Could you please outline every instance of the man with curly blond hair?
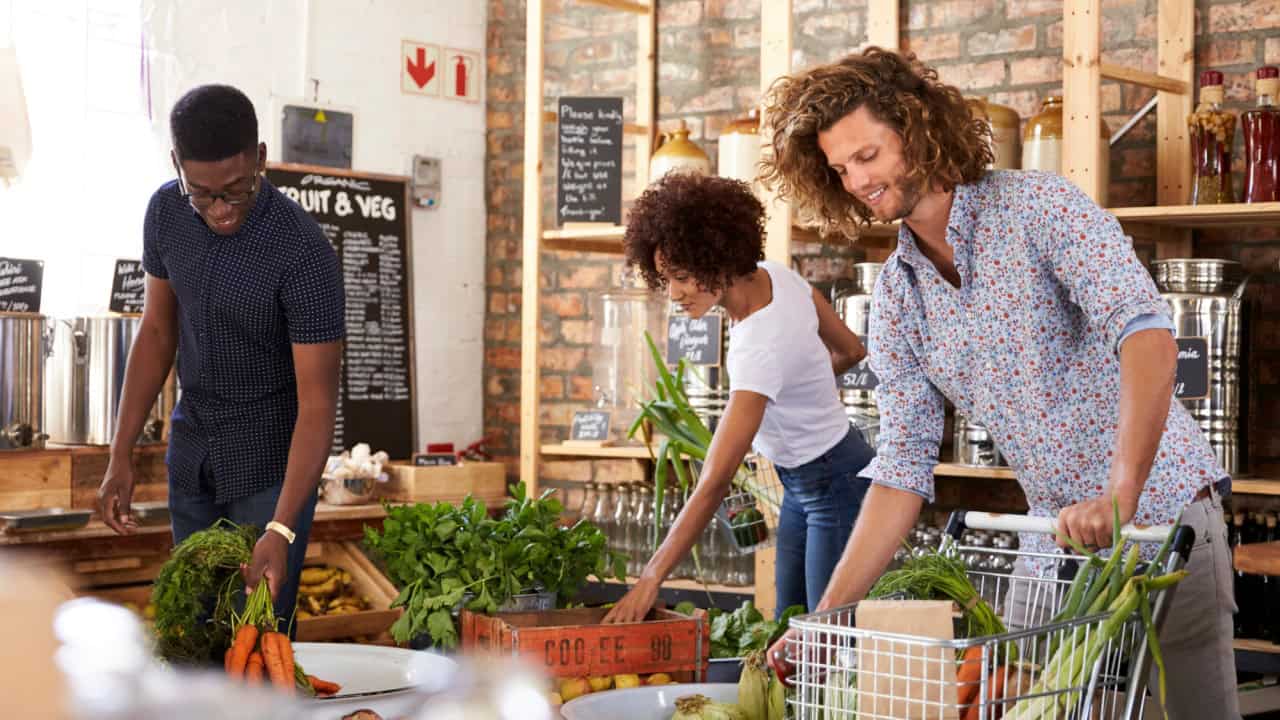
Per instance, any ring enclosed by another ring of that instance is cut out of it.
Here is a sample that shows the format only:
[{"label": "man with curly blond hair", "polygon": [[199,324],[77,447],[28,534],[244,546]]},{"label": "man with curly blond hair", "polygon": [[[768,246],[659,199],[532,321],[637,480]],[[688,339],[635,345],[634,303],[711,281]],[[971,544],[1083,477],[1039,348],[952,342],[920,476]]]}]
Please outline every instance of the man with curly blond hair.
[{"label": "man with curly blond hair", "polygon": [[695,489],[633,589],[609,612],[605,622],[631,622],[643,619],[653,606],[662,581],[700,538],[730,488],[731,480],[751,447],[775,464],[785,490],[777,531],[776,593],[778,613],[793,605],[812,607],[823,593],[850,534],[869,483],[860,475],[874,453],[859,432],[852,428],[837,395],[836,377],[866,357],[862,343],[835,314],[829,302],[789,267],[763,259],[764,208],[745,183],[731,179],[673,172],[646,189],[630,213],[624,240],[627,264],[636,267],[652,289],[664,289],[683,314],[699,319],[718,306],[733,321],[725,363],[731,395],[713,437]]},{"label": "man with curly blond hair", "polygon": [[[775,83],[766,101],[766,122],[772,130],[772,152],[763,164],[763,180],[828,229],[853,235],[870,222],[901,221],[897,245],[875,286],[868,344],[881,418],[877,456],[864,473],[873,480],[853,535],[817,609],[823,610],[863,598],[934,491],[933,472],[943,431],[943,398],[990,430],[1015,471],[1033,515],[1056,517],[1060,533],[1086,546],[1103,549],[1111,544],[1114,497],[1122,521],[1148,525],[1180,523],[1195,530],[1196,542],[1160,637],[1168,672],[1170,718],[1238,718],[1231,634],[1233,608],[1230,563],[1220,497],[1231,483],[1187,409],[1171,401],[1176,359],[1170,312],[1115,219],[1065,179],[1051,173],[987,170],[992,158],[986,125],[974,118],[964,97],[909,55],[871,48]],[[1049,619],[1031,611],[1023,582],[1005,601],[1006,620],[1012,627],[1040,625]],[[1023,536],[1022,551],[1055,551],[1047,535]],[[1053,562],[1020,561],[1016,576],[1049,572]]]}]

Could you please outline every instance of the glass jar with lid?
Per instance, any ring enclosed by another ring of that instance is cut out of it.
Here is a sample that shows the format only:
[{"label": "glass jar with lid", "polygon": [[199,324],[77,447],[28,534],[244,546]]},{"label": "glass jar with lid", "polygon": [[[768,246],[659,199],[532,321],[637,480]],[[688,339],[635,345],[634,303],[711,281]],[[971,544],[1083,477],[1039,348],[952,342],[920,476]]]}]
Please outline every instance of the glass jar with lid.
[{"label": "glass jar with lid", "polygon": [[1201,73],[1200,101],[1195,110],[1188,118],[1188,126],[1191,137],[1193,170],[1193,182],[1191,200],[1192,205],[1230,203],[1235,201],[1231,176],[1231,151],[1234,140],[1235,126],[1235,115],[1222,109],[1224,97],[1223,74],[1218,71],[1209,70]]},{"label": "glass jar with lid", "polygon": [[625,436],[639,413],[640,404],[649,400],[657,370],[645,340],[646,331],[659,343],[665,334],[668,303],[659,295],[637,285],[641,280],[629,273],[623,277],[623,286],[592,294],[591,308],[593,343],[589,353],[592,372],[595,408],[608,410],[611,416],[610,439],[615,443],[633,442]]}]

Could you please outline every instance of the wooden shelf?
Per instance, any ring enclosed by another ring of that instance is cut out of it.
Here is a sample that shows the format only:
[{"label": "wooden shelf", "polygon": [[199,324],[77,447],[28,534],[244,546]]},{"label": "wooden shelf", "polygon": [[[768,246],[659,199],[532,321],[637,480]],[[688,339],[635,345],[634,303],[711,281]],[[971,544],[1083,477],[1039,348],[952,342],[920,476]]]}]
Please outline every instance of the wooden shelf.
[{"label": "wooden shelf", "polygon": [[652,457],[649,449],[644,446],[606,446],[602,447],[580,446],[564,444],[548,444],[541,447],[540,452],[544,455],[562,457],[570,457],[594,459],[635,459],[646,460]]},{"label": "wooden shelf", "polygon": [[[721,593],[746,594],[754,593],[754,586],[734,586],[709,583],[705,586],[697,580],[683,579],[667,579],[661,586],[666,589],[697,591],[709,590],[710,592]],[[640,579],[633,577],[628,577],[625,583],[614,579],[605,580],[609,584],[624,584],[630,586],[635,584]]]},{"label": "wooden shelf", "polygon": [[847,237],[835,235],[824,236],[814,227],[795,225],[792,229],[793,242],[819,243],[839,247],[865,247],[888,248],[895,244],[899,232],[900,222],[892,223],[875,223],[864,229],[856,240],[851,241]]},{"label": "wooden shelf", "polygon": [[622,238],[625,232],[625,225],[604,225],[597,227],[578,227],[542,231],[542,244],[545,249],[584,252],[594,252],[618,255],[623,253]]},{"label": "wooden shelf", "polygon": [[1012,468],[1002,467],[988,467],[964,465],[953,463],[939,463],[935,468],[935,476],[983,479],[1015,480],[1016,476]]},{"label": "wooden shelf", "polygon": [[1111,212],[1123,223],[1183,228],[1205,228],[1251,226],[1280,223],[1280,202],[1246,204],[1242,203],[1215,205],[1185,205],[1112,208]]},{"label": "wooden shelf", "polygon": [[1273,654],[1280,654],[1280,645],[1259,639],[1238,638],[1233,641],[1233,648],[1237,650]]},{"label": "wooden shelf", "polygon": [[1232,494],[1259,495],[1280,496],[1280,479],[1270,479],[1251,477],[1233,478],[1232,483]]},{"label": "wooden shelf", "polygon": [[[11,545],[21,545],[89,539],[118,537],[114,531],[99,520],[91,520],[85,527],[73,530],[0,534],[0,546]],[[313,525],[336,521],[351,520],[378,519],[386,517],[386,511],[380,502],[374,504],[337,506],[319,502],[316,507]],[[168,534],[172,531],[168,522],[161,524],[139,526],[134,535]]]}]

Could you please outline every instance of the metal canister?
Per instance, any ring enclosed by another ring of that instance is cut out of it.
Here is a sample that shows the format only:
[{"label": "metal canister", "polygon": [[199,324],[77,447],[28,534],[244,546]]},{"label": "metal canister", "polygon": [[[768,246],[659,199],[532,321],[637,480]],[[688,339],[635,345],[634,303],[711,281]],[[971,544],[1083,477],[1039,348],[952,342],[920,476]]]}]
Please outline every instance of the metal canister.
[{"label": "metal canister", "polygon": [[1178,366],[1175,394],[1200,425],[1223,468],[1233,475],[1241,470],[1239,446],[1241,331],[1243,319],[1243,295],[1247,282],[1241,266],[1234,261],[1211,259],[1167,259],[1153,262],[1156,285],[1171,307],[1178,346]]},{"label": "metal canister", "polygon": [[955,462],[964,465],[991,467],[1000,467],[1007,466],[1005,459],[997,446],[991,433],[984,425],[970,420],[960,412],[955,414],[954,444]]},{"label": "metal canister", "polygon": [[[46,362],[45,385],[45,429],[51,441],[62,444],[109,445],[116,429],[116,415],[123,389],[126,365],[133,342],[141,328],[141,315],[112,314],[99,316],[78,317],[53,323],[53,352]],[[138,440],[140,444],[160,443],[166,440],[166,420],[176,401],[175,381],[172,372],[151,411]]]},{"label": "metal canister", "polygon": [[[879,425],[879,414],[876,402],[876,389],[878,380],[865,360],[838,378],[839,393],[851,423],[861,431],[870,445],[875,446]],[[854,264],[852,282],[834,300],[834,309],[850,330],[865,341],[868,334],[874,286],[883,267],[882,263],[867,262]]]},{"label": "metal canister", "polygon": [[46,317],[39,314],[0,312],[0,450],[18,450],[41,449],[46,436],[42,433],[43,379],[45,360],[49,352],[49,330]]}]

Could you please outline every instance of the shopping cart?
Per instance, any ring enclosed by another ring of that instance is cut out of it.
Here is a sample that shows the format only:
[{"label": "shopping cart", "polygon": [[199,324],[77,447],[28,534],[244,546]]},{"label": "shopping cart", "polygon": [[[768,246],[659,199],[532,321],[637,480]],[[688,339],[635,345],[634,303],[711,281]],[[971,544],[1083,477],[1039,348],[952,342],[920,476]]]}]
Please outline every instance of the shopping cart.
[{"label": "shopping cart", "polygon": [[[964,546],[957,541],[967,529],[1015,532],[1053,533],[1056,521],[1052,518],[959,511],[953,514],[941,543],[942,552],[973,553],[1045,565],[1045,570],[1032,576],[980,569],[966,571],[976,590],[1004,620],[1009,632],[993,636],[948,640],[854,628],[857,604],[793,618],[790,625],[796,632],[787,652],[793,666],[791,709],[799,720],[875,719],[922,720],[1069,718],[1081,720],[1135,720],[1142,717],[1151,662],[1141,615],[1136,609],[1112,639],[1105,643],[1082,683],[1071,683],[1070,666],[1084,668],[1088,654],[1083,650],[1111,616],[1106,613],[1055,623],[1051,622],[1065,600],[1081,556]],[[1186,562],[1195,534],[1190,528],[1178,528],[1158,574],[1179,570]],[[1170,527],[1126,528],[1121,531],[1132,542],[1160,544],[1168,537]],[[974,700],[961,705],[956,661],[963,656],[966,664],[980,661],[980,672],[962,673]],[[1150,594],[1154,625],[1159,629],[1172,597],[1172,588]],[[1076,648],[1054,657],[1059,647]]]}]

